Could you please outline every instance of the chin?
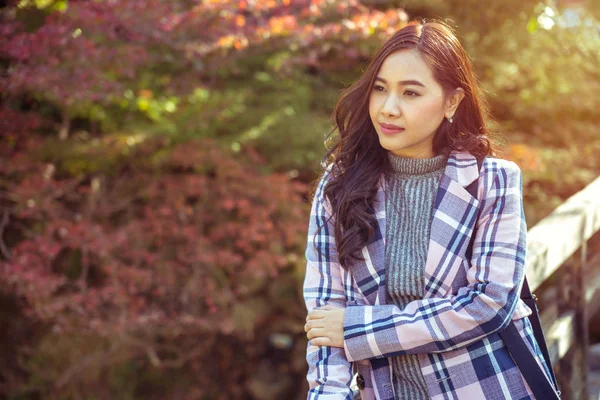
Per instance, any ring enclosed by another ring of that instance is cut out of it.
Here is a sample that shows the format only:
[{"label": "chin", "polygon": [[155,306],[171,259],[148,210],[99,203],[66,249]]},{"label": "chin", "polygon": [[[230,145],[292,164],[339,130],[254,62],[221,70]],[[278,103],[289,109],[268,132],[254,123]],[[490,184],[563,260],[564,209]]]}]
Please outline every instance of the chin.
[{"label": "chin", "polygon": [[396,143],[392,143],[395,142],[384,137],[383,139],[380,135],[379,140],[379,142],[382,148],[383,148],[388,151],[398,151],[403,149],[407,146],[400,145]]}]

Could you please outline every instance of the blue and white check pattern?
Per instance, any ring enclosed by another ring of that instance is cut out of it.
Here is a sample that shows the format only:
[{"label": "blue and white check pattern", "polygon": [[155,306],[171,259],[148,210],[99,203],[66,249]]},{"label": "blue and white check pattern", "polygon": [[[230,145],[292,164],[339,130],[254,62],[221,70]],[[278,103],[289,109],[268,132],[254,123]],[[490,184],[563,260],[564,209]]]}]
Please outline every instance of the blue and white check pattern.
[{"label": "blue and white check pattern", "polygon": [[[327,172],[318,186],[312,206],[306,254],[307,268],[304,286],[304,296],[308,310],[328,304],[346,308],[344,326],[344,349],[311,346],[310,341],[307,351],[309,391],[308,399],[351,399],[350,381],[353,363],[365,381],[365,389],[361,391],[362,399],[394,399],[388,357],[401,354],[418,354],[422,372],[432,399],[534,399],[533,395],[496,332],[507,326],[512,318],[541,365],[545,365],[526,318],[532,311],[518,298],[524,275],[526,244],[526,227],[522,204],[522,182],[519,168],[510,161],[487,157],[479,172],[476,159],[468,153],[452,152],[440,184],[434,207],[425,272],[425,295],[423,299],[409,303],[404,309],[386,303],[385,266],[385,179],[380,180],[373,211],[378,223],[375,238],[361,250],[365,260],[354,264],[347,271],[341,268],[337,257],[330,203],[323,197],[323,190],[328,178]],[[464,189],[479,177],[477,200]],[[472,231],[475,235],[471,260],[464,259]]]}]

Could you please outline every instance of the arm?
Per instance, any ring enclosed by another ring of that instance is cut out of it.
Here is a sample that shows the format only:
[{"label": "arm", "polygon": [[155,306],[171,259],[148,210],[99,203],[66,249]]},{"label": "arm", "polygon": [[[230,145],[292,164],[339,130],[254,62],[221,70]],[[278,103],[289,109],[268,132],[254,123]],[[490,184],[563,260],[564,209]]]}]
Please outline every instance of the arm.
[{"label": "arm", "polygon": [[488,175],[481,181],[489,183],[485,195],[479,204],[480,212],[476,228],[471,265],[467,272],[468,286],[459,289],[455,295],[443,298],[429,298],[411,302],[402,310],[393,305],[347,307],[344,320],[344,347],[348,360],[353,361],[379,357],[415,353],[432,353],[452,350],[469,344],[506,327],[510,323],[512,315],[519,299],[519,295],[524,276],[526,249],[526,227],[522,205],[522,180],[520,170],[514,163],[498,161],[487,165],[486,171]]},{"label": "arm", "polygon": [[[308,234],[308,242],[306,252],[307,266],[303,290],[306,306],[309,312],[315,308],[330,305],[334,307],[346,307],[346,298],[343,286],[343,270],[338,261],[333,230],[333,223],[328,220],[330,216],[330,207],[323,194],[328,174],[326,173],[320,182],[316,191],[312,206]],[[343,349],[326,346],[313,346],[309,340],[306,359],[309,367],[307,377],[309,388],[308,399],[353,399],[352,392],[350,386],[352,375],[352,364],[347,360]],[[323,226],[319,232],[319,226]]]}]

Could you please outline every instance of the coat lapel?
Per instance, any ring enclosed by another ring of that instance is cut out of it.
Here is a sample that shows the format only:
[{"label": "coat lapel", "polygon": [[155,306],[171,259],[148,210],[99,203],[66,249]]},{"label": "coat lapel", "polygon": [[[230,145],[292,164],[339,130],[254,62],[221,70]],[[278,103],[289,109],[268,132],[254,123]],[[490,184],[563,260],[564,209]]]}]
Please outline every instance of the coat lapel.
[{"label": "coat lapel", "polygon": [[479,201],[470,194],[465,188],[479,177],[476,158],[468,153],[452,151],[449,156],[445,172],[441,179],[434,206],[424,277],[425,281],[425,298],[434,297],[444,297],[450,290],[453,282],[459,273],[466,274],[466,270],[461,267],[471,234],[476,223]]}]

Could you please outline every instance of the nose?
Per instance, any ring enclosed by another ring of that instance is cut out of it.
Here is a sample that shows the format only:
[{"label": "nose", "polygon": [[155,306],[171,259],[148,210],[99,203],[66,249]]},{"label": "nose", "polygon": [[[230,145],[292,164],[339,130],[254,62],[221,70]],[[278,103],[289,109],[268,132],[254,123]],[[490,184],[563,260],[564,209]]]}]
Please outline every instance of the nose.
[{"label": "nose", "polygon": [[399,102],[396,95],[390,94],[386,98],[381,110],[382,115],[389,117],[396,117],[401,115],[401,111]]}]

